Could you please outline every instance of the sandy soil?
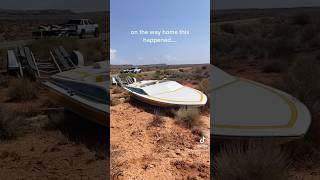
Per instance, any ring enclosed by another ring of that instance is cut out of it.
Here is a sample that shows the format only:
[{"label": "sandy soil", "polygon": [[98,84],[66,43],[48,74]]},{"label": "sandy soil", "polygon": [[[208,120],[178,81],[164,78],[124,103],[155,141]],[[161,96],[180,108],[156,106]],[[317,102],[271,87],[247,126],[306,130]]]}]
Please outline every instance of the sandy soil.
[{"label": "sandy soil", "polygon": [[[173,117],[164,113],[165,109],[157,109],[158,112],[162,112],[164,122],[162,126],[158,127],[151,125],[156,108],[132,99],[128,102],[124,102],[111,107],[111,162],[111,168],[112,179],[210,179],[210,151],[209,147],[210,137],[209,133],[210,127],[210,122],[208,113],[201,116],[202,123],[201,128],[207,138],[205,144],[201,146],[199,142],[200,137],[188,129],[177,123]],[[112,97],[122,96],[121,92],[120,94],[112,94]]]},{"label": "sandy soil", "polygon": [[108,162],[96,154],[90,151],[83,145],[70,142],[60,133],[55,131],[51,132],[39,131],[41,132],[34,133],[30,132],[14,141],[4,142],[0,144],[0,175],[1,179],[78,179],[106,179],[106,165]]}]

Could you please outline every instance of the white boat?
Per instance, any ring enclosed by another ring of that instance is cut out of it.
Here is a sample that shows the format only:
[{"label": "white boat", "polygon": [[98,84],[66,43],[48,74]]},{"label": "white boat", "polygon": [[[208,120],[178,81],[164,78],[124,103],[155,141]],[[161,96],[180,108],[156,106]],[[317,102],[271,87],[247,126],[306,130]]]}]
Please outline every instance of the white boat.
[{"label": "white boat", "polygon": [[43,83],[52,95],[52,99],[57,101],[67,109],[80,115],[88,119],[103,125],[108,126],[109,108],[109,82],[108,61],[102,61],[104,62],[99,62],[91,66],[85,66],[74,69],[67,71],[62,72],[51,76],[49,80]]},{"label": "white boat", "polygon": [[297,99],[286,93],[268,86],[252,81],[232,76],[224,72],[216,67],[212,66],[212,70],[211,78],[212,88],[210,92],[211,118],[211,135],[223,137],[302,137],[307,131],[311,122],[311,116],[309,111],[306,106]]},{"label": "white boat", "polygon": [[145,81],[141,81],[137,82],[124,86],[124,89],[128,91],[132,97],[137,99],[143,102],[153,105],[165,107],[191,106],[202,106],[206,104],[207,100],[206,95],[199,91],[195,89],[188,87],[182,85],[174,81],[164,80],[149,80]]}]

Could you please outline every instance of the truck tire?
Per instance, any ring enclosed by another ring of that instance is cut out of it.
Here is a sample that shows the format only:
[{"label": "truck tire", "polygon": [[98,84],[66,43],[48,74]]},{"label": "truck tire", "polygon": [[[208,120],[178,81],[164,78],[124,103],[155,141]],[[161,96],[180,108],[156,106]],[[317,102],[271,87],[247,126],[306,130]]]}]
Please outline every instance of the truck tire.
[{"label": "truck tire", "polygon": [[100,29],[96,28],[94,33],[94,37],[97,38],[99,37],[99,30]]},{"label": "truck tire", "polygon": [[80,35],[79,34],[80,39],[83,39],[85,36],[85,31],[86,30],[82,29]]}]

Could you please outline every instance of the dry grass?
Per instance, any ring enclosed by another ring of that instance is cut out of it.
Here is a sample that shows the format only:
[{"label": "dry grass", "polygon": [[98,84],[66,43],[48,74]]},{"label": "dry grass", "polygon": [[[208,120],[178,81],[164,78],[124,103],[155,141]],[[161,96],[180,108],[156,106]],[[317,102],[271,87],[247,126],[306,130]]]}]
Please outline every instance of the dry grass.
[{"label": "dry grass", "polygon": [[21,116],[10,108],[9,108],[6,106],[2,105],[1,109],[0,110],[0,140],[10,140],[15,138],[19,135],[21,128],[24,124],[25,123],[23,117]]},{"label": "dry grass", "polygon": [[65,118],[64,120],[65,116],[64,118],[64,112],[56,112],[48,114],[48,119],[45,125],[44,126],[45,129],[50,130],[56,130],[62,127],[63,127],[63,125],[65,121],[64,122]]},{"label": "dry grass", "polygon": [[201,124],[200,117],[200,113],[198,109],[196,108],[181,108],[175,113],[175,117],[178,122],[184,125],[188,128],[192,128]]},{"label": "dry grass", "polygon": [[36,99],[38,96],[37,91],[38,93],[38,90],[35,84],[29,80],[27,79],[18,79],[11,81],[9,85],[8,96],[11,100],[21,102],[26,101],[30,101]]},{"label": "dry grass", "polygon": [[201,137],[205,136],[205,133],[202,131],[204,130],[202,130],[198,127],[194,127],[192,130],[192,132],[193,134],[199,136],[197,137]]},{"label": "dry grass", "polygon": [[219,180],[235,180],[233,179],[242,180],[271,180],[269,179],[283,180],[288,179],[288,170],[289,164],[288,157],[287,153],[277,146],[269,144],[263,143],[251,143],[247,146],[238,144],[234,144],[224,147],[221,151],[214,159],[214,166],[212,169],[212,174],[214,179]]},{"label": "dry grass", "polygon": [[121,103],[119,99],[119,98],[110,97],[110,105],[113,106],[119,105]]},{"label": "dry grass", "polygon": [[7,88],[9,84],[9,77],[1,75],[0,78],[0,87],[2,87]]},{"label": "dry grass", "polygon": [[120,176],[123,176],[123,171],[121,170],[121,166],[118,162],[119,155],[120,157],[123,152],[119,149],[120,148],[116,145],[111,145],[110,152],[111,162],[110,160],[111,170],[111,179],[119,179]]},{"label": "dry grass", "polygon": [[164,127],[164,118],[158,113],[160,112],[155,111],[154,115],[150,124],[150,126],[157,127]]},{"label": "dry grass", "polygon": [[264,66],[263,67],[263,72],[268,73],[279,73],[283,72],[288,65],[289,64],[285,64],[283,61],[279,60],[277,61],[273,60],[269,60],[271,61],[266,62]]},{"label": "dry grass", "polygon": [[202,79],[199,84],[197,89],[206,94],[208,94],[209,84],[209,80],[207,79]]},{"label": "dry grass", "polygon": [[112,93],[114,94],[118,94],[122,93],[122,91],[120,87],[117,86],[113,88]]},{"label": "dry grass", "polygon": [[319,79],[320,75],[320,64],[317,60],[311,59],[299,59],[290,67],[287,73],[284,78],[284,79],[286,83],[287,90],[291,92],[294,96],[298,97],[301,100],[306,103],[311,102],[320,101],[320,97],[319,93],[320,89],[320,83]]}]

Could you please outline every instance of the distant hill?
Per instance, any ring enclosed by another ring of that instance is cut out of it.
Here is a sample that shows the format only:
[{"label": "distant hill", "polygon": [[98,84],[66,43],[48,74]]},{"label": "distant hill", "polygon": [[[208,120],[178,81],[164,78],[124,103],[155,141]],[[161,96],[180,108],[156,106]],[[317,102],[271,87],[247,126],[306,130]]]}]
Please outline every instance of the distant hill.
[{"label": "distant hill", "polygon": [[51,15],[72,14],[76,14],[73,11],[69,10],[56,10],[52,9],[42,10],[14,10],[4,9],[0,9],[0,16],[22,16],[22,15],[26,16],[43,15]]},{"label": "distant hill", "polygon": [[15,21],[24,20],[31,21],[38,20],[43,21],[50,20],[48,21],[55,20],[62,20],[66,18],[70,19],[77,18],[83,18],[83,17],[95,19],[96,18],[107,17],[108,12],[100,12],[102,11],[95,12],[91,12],[77,13],[70,10],[57,10],[53,9],[43,10],[16,10],[0,9],[0,20],[11,21]]},{"label": "distant hill", "polygon": [[259,9],[236,9],[216,10],[211,10],[211,19],[216,22],[220,21],[233,20],[240,19],[253,18],[269,16],[292,16],[296,14],[300,14],[302,13],[307,14],[311,16],[320,16],[320,7],[298,7],[296,8],[279,8]]}]

